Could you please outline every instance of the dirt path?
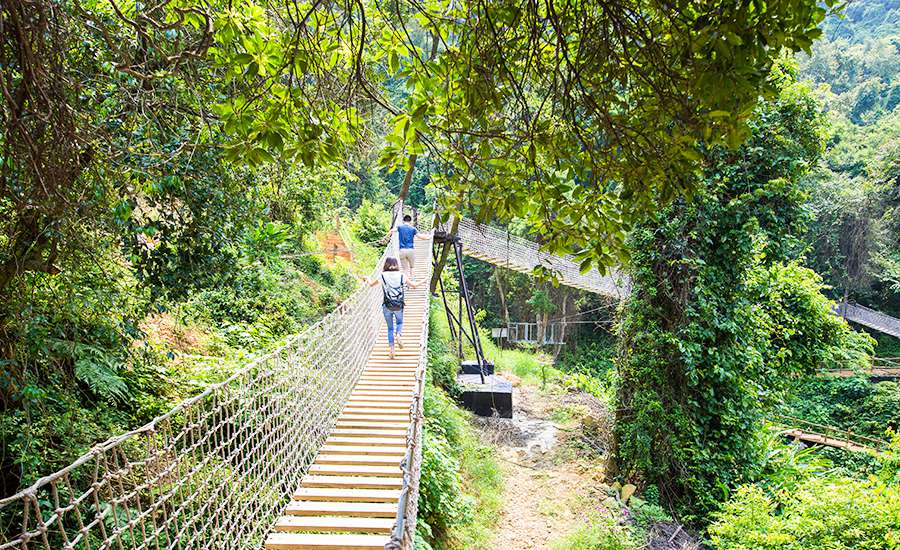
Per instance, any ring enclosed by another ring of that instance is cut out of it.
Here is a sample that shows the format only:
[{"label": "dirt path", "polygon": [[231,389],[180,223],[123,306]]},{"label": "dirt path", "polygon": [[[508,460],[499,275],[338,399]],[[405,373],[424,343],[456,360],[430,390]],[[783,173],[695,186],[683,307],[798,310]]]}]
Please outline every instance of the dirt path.
[{"label": "dirt path", "polygon": [[490,419],[484,421],[482,430],[486,439],[496,447],[504,469],[504,506],[496,528],[492,548],[498,550],[550,549],[552,542],[569,531],[583,518],[585,513],[604,499],[598,493],[603,470],[598,466],[577,459],[566,443],[569,432],[561,431],[551,417],[561,404],[559,398],[542,394],[537,388],[519,384],[514,391],[514,416],[512,420]]}]

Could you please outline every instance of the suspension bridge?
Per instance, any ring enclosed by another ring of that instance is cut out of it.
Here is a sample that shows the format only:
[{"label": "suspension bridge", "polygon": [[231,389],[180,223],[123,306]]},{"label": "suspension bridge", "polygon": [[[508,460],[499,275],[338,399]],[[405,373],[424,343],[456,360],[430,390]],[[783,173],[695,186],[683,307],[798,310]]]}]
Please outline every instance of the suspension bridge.
[{"label": "suspension bridge", "polygon": [[896,318],[875,310],[856,304],[845,302],[841,302],[835,306],[835,312],[847,320],[896,338],[900,338],[900,319]]},{"label": "suspension bridge", "polygon": [[[421,441],[423,387],[425,376],[429,294],[426,288],[407,292],[405,346],[389,361],[381,312],[382,290],[365,285],[312,327],[144,426],[97,445],[73,463],[0,502],[0,550],[199,549],[412,548],[416,521]],[[427,279],[431,273],[430,242],[418,247],[415,279]],[[397,256],[396,233],[378,264],[377,273],[388,255]]]},{"label": "suspension bridge", "polygon": [[[42,478],[16,494],[0,500],[0,550],[185,549],[337,549],[409,549],[413,546],[417,509],[430,293],[425,289],[408,291],[404,344],[393,361],[387,358],[379,288],[364,286],[312,327],[144,426],[100,443],[68,466]],[[618,299],[628,297],[631,283],[621,274],[582,273],[573,258],[544,253],[537,244],[464,218],[457,225],[465,254],[497,265],[529,274],[539,265],[553,272],[562,284]],[[432,276],[431,242],[417,245],[416,280]],[[378,264],[377,273],[387,255],[397,255],[396,233]]]},{"label": "suspension bridge", "polygon": [[553,273],[561,284],[620,300],[626,298],[630,293],[630,281],[628,277],[615,271],[607,275],[603,275],[594,268],[585,273],[581,272],[579,264],[568,255],[564,256],[551,254],[541,249],[537,243],[490,226],[477,223],[469,218],[461,218],[458,223],[457,234],[461,240],[463,252],[468,256],[521,273],[532,274],[538,266]]}]

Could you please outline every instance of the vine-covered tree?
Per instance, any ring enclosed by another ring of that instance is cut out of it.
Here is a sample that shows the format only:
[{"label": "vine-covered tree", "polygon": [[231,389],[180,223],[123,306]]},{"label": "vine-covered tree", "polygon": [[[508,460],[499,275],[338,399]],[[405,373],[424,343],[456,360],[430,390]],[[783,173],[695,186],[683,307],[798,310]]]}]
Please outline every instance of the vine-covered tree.
[{"label": "vine-covered tree", "polygon": [[808,217],[800,179],[823,153],[823,118],[806,85],[796,83],[790,72],[777,72],[772,81],[780,91],[777,97],[760,105],[751,120],[751,138],[737,152],[713,146],[705,154],[703,177],[694,196],[677,200],[634,230],[631,241],[633,292],[625,311],[622,330],[619,400],[616,429],[616,457],[621,474],[658,487],[663,498],[687,518],[702,519],[739,484],[753,479],[762,463],[761,423],[790,380],[824,365],[859,361],[872,351],[869,339],[850,330],[844,321],[831,314],[820,277],[800,264],[804,247],[801,239]]}]

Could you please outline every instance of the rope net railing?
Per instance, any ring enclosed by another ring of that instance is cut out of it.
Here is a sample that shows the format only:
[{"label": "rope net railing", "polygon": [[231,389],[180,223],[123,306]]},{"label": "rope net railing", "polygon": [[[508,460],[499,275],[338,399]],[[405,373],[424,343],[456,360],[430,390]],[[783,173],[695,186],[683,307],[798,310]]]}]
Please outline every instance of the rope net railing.
[{"label": "rope net railing", "polygon": [[[253,361],[223,382],[210,387],[142,427],[100,443],[64,469],[44,477],[22,491],[0,501],[0,550],[242,549],[259,547],[332,429],[343,406],[361,374],[374,343],[380,320],[381,290],[365,285],[319,322],[271,352]],[[396,255],[396,234],[378,265],[379,269],[388,254]],[[395,206],[395,219],[403,206]]]},{"label": "rope net railing", "polygon": [[459,224],[457,234],[461,240],[464,253],[487,262],[516,271],[531,274],[536,267],[541,266],[555,274],[561,284],[618,299],[626,298],[630,292],[630,283],[627,277],[616,272],[609,275],[602,275],[594,267],[586,273],[581,273],[579,265],[570,255],[562,256],[549,253],[541,249],[538,244],[500,229],[477,223],[469,218],[461,218]]},{"label": "rope net railing", "polygon": [[848,320],[889,335],[900,338],[900,319],[885,314],[857,304],[843,302],[835,305],[835,312]]}]

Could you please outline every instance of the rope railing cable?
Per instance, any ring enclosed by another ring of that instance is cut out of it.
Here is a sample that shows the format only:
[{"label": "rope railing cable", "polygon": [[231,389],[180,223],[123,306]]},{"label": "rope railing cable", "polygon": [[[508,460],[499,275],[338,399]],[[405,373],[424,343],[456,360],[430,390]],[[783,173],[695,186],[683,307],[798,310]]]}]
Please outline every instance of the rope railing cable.
[{"label": "rope railing cable", "polygon": [[[380,320],[381,292],[376,288],[363,286],[316,324],[195,396],[185,400],[143,426],[100,443],[66,467],[41,478],[28,487],[0,501],[0,550],[196,549],[260,547],[275,518],[281,512],[331,430],[364,367],[375,340]],[[396,234],[378,264],[378,270],[388,254],[397,255]],[[394,221],[403,205],[394,207]]]}]

